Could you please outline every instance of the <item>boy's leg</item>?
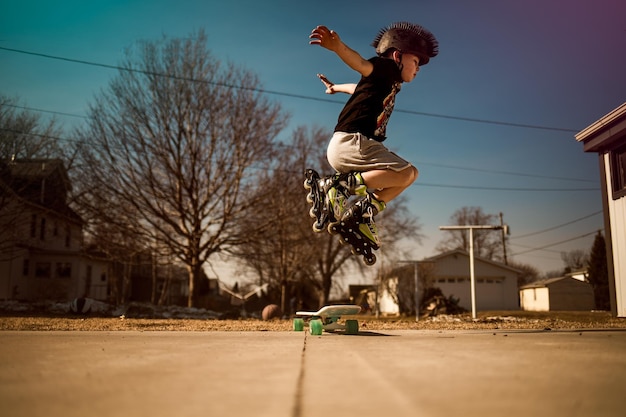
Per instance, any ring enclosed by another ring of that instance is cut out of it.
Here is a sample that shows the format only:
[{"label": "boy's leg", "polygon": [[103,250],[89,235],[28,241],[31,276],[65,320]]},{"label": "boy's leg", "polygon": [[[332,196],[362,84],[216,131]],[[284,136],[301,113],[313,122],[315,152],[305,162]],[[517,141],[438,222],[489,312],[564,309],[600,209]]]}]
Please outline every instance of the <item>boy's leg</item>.
[{"label": "boy's leg", "polygon": [[377,228],[374,221],[374,216],[386,208],[386,203],[392,200],[413,183],[418,176],[418,172],[415,167],[411,166],[400,171],[386,170],[374,170],[361,173],[367,188],[376,189],[374,193],[369,193],[363,198],[359,200],[348,210],[343,215],[342,220],[358,222],[360,231],[364,235],[378,247],[380,246],[380,240],[377,232]]},{"label": "boy's leg", "polygon": [[373,193],[377,200],[387,203],[394,199],[413,183],[418,178],[418,171],[414,166],[410,166],[400,171],[389,170],[376,170],[363,172],[362,176],[368,188],[378,190]]}]

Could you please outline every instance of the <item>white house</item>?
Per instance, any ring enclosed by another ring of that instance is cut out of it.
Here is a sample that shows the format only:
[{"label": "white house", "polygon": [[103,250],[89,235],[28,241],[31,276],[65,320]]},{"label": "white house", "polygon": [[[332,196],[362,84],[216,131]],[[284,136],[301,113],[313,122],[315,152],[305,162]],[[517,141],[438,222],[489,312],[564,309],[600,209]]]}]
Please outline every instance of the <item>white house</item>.
[{"label": "white house", "polygon": [[611,307],[613,314],[619,317],[626,317],[626,102],[608,114],[575,135],[577,141],[583,143],[585,152],[598,152],[599,160],[607,255]]},{"label": "white house", "polygon": [[[484,311],[493,310],[519,310],[518,277],[521,271],[501,263],[481,258],[475,257],[474,264],[476,287],[476,309]],[[470,264],[469,254],[462,250],[453,250],[424,260],[423,263],[431,263],[435,266],[432,270],[432,286],[440,288],[446,297],[452,296],[459,299],[459,306],[471,311]]]},{"label": "white house", "polygon": [[594,295],[592,286],[586,281],[579,278],[574,274],[568,274],[566,276],[537,281],[520,288],[520,303],[523,310],[530,311],[591,311],[594,307]]},{"label": "white house", "polygon": [[[377,290],[373,289],[368,290],[372,294],[376,292],[378,296],[379,310],[382,314],[397,314],[402,311],[414,311],[415,287],[415,274],[417,274],[421,291],[428,287],[435,287],[440,288],[445,297],[452,297],[459,300],[459,306],[467,310],[471,310],[470,265],[469,253],[459,249],[451,251],[418,261],[408,270],[408,266],[394,270]],[[476,302],[477,310],[519,310],[518,276],[523,272],[498,262],[481,258],[475,256]],[[423,293],[417,296],[422,297]]]}]

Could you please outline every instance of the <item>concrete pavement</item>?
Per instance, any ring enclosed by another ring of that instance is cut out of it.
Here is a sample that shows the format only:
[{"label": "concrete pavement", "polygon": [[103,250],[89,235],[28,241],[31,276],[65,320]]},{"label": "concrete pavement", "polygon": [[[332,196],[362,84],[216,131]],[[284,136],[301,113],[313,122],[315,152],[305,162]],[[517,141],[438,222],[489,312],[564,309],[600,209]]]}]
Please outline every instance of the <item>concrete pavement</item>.
[{"label": "concrete pavement", "polygon": [[326,333],[319,337],[300,332],[0,332],[0,416],[65,416],[256,416],[288,417],[383,416],[568,416],[623,416],[626,412],[626,331],[400,331],[363,332],[355,336]]}]

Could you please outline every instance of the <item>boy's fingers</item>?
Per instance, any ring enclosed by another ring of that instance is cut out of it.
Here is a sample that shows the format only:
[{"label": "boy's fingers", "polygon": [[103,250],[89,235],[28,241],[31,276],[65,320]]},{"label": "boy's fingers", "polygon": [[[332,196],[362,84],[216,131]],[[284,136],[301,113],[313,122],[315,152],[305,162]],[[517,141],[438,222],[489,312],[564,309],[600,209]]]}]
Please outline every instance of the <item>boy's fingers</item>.
[{"label": "boy's fingers", "polygon": [[318,77],[323,83],[332,85],[332,83],[322,74],[317,74]]}]

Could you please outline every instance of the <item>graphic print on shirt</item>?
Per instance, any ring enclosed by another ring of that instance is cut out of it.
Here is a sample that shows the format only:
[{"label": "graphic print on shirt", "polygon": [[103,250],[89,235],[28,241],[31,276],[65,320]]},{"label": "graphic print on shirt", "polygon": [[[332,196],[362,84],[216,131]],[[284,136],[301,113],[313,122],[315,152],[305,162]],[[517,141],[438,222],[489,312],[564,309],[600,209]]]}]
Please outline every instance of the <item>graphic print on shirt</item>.
[{"label": "graphic print on shirt", "polygon": [[401,87],[401,82],[395,82],[391,90],[389,95],[384,99],[383,104],[383,109],[381,113],[377,118],[377,121],[375,133],[375,137],[386,137],[386,127],[394,107],[396,94],[400,91]]}]

